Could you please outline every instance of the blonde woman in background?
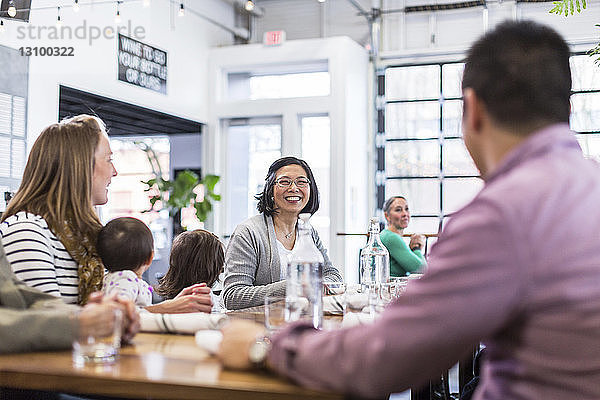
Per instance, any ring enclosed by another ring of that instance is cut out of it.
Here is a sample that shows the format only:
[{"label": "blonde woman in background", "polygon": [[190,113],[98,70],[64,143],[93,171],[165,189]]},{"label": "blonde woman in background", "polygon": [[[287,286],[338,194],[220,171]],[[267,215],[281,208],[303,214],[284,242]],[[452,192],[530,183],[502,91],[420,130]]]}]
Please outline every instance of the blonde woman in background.
[{"label": "blonde woman in background", "polygon": [[384,213],[387,223],[387,228],[380,233],[381,240],[388,250],[390,254],[390,276],[395,277],[404,276],[414,272],[419,272],[426,264],[425,258],[423,254],[426,239],[424,235],[417,234],[413,234],[408,245],[404,241],[403,237],[404,231],[407,227],[411,218],[407,201],[403,196],[395,196],[390,198],[385,202],[384,209]]}]

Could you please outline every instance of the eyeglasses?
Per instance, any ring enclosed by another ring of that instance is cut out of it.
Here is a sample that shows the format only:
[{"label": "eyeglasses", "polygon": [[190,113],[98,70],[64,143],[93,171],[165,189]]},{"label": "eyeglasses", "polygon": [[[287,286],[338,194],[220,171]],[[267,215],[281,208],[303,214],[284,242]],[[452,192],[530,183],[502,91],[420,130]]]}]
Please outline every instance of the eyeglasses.
[{"label": "eyeglasses", "polygon": [[305,188],[309,186],[310,182],[307,178],[302,178],[304,177],[297,178],[294,180],[291,179],[286,177],[282,177],[275,182],[279,187],[284,188],[289,188],[292,184],[293,183],[295,184],[297,188]]}]

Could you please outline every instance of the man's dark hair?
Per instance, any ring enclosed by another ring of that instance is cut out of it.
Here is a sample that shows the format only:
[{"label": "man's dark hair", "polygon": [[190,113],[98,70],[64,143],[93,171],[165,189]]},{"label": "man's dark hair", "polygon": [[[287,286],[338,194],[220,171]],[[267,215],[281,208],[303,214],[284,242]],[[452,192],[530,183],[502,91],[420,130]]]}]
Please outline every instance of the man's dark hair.
[{"label": "man's dark hair", "polygon": [[279,159],[272,163],[268,170],[263,191],[255,196],[255,199],[258,200],[257,208],[260,213],[270,216],[278,212],[274,204],[273,193],[276,177],[276,172],[282,167],[295,164],[301,166],[305,171],[310,182],[310,196],[307,204],[300,212],[314,214],[319,208],[319,193],[312,171],[307,163],[303,160],[291,156],[287,156]]},{"label": "man's dark hair", "polygon": [[129,217],[120,217],[112,220],[108,223],[100,230],[97,241],[97,250],[105,267],[111,272],[126,270],[134,270],[151,261],[153,250],[153,237],[151,231],[143,222],[135,218]]},{"label": "man's dark hair", "polygon": [[526,131],[530,127],[559,122],[568,122],[570,110],[571,73],[569,63],[570,50],[563,38],[551,28],[531,21],[505,22],[486,34],[473,45],[467,55],[462,84],[463,89],[471,87],[485,105],[488,112],[496,123],[517,132]]},{"label": "man's dark hair", "polygon": [[202,229],[184,232],[177,236],[173,243],[171,251],[168,271],[163,278],[159,279],[159,284],[156,289],[157,294],[166,299],[172,299],[185,288],[194,284],[205,282],[209,288],[217,281],[219,274],[223,271],[224,261],[224,253],[223,246],[217,236],[210,232]]}]

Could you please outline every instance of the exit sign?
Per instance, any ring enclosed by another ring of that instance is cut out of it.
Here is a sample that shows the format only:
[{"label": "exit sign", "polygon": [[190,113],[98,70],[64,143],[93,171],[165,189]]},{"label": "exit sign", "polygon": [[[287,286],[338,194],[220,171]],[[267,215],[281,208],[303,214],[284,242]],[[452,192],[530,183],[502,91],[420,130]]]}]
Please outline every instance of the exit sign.
[{"label": "exit sign", "polygon": [[279,30],[281,31],[273,31],[265,32],[263,36],[263,44],[268,46],[272,46],[281,45],[285,40],[286,36],[285,31]]}]

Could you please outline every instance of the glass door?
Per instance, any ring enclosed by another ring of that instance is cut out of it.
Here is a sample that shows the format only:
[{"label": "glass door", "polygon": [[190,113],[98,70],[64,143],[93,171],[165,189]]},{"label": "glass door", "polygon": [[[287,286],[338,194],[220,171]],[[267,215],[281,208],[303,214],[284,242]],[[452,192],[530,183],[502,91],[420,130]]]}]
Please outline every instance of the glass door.
[{"label": "glass door", "polygon": [[226,202],[226,235],[230,235],[238,224],[248,218],[258,213],[256,208],[257,202],[254,197],[263,190],[265,178],[268,168],[272,162],[281,157],[281,140],[282,124],[280,116],[271,118],[254,118],[234,119],[225,121],[226,130],[227,170],[225,180],[227,193]]}]

